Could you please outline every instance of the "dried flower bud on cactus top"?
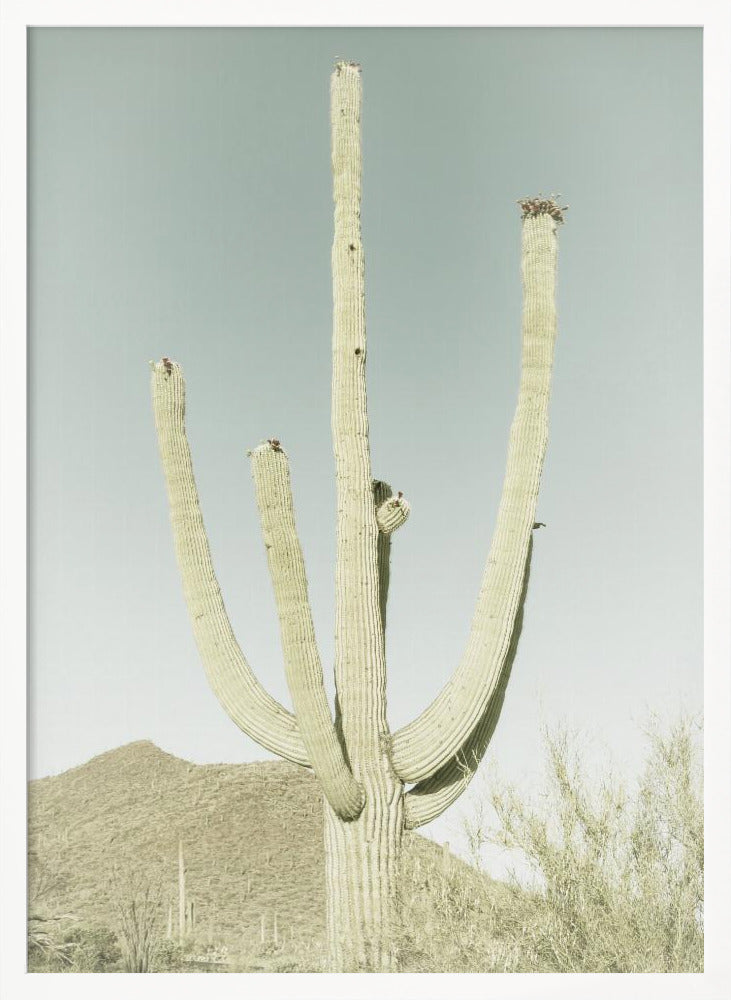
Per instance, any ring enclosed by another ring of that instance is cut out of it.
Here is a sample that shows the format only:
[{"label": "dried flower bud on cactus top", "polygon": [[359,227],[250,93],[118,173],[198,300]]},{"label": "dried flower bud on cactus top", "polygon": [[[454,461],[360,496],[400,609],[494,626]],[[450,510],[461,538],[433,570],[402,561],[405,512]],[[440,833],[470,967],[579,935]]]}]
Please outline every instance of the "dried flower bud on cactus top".
[{"label": "dried flower bud on cactus top", "polygon": [[360,73],[361,71],[361,65],[356,62],[344,60],[339,60],[335,62],[334,70],[335,74],[339,76],[343,71],[349,68],[356,70]]},{"label": "dried flower bud on cactus top", "polygon": [[537,197],[520,199],[517,202],[521,209],[523,220],[543,214],[549,214],[557,223],[564,223],[563,213],[568,210],[569,206],[560,206],[556,199],[561,195],[553,195],[549,198],[544,198],[540,193]]}]

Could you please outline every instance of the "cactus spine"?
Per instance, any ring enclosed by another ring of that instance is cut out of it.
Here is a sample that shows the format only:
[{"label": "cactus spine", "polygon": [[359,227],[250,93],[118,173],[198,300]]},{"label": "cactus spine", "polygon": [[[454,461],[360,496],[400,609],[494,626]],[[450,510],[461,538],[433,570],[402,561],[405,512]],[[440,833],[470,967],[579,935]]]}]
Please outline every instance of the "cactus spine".
[{"label": "cactus spine", "polygon": [[497,724],[520,633],[532,550],[532,533],[547,435],[548,406],[556,327],[555,296],[558,227],[563,211],[553,199],[522,200],[523,351],[518,404],[511,431],[502,497],[467,647],[456,672],[432,704],[415,720],[391,735],[386,715],[385,623],[392,533],[408,519],[409,503],[371,473],[366,396],[366,347],[364,262],[360,223],[361,165],[361,74],[357,64],[339,62],[331,78],[332,163],[334,187],[332,429],[337,491],[336,634],[335,658],[336,706],[333,720],[327,701],[308,597],[305,569],[296,529],[287,456],[278,440],[270,439],[249,453],[267,558],[277,604],[287,680],[294,708],[294,715],[269,696],[255,678],[233,635],[215,576],[200,510],[185,431],[185,387],[181,367],[167,358],[152,364],[152,397],[179,566],[196,641],[212,688],[232,719],[248,735],[286,759],[314,768],[324,791],[329,960],[331,971],[395,971],[398,967],[397,886],[402,833],[435,819],[459,796],[471,779]]}]

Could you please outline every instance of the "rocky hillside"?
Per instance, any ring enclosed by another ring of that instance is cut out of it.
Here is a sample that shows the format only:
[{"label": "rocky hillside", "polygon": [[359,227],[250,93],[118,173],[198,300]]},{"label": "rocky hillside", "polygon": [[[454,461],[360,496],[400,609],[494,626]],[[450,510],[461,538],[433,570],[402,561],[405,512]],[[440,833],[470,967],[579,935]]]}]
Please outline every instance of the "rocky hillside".
[{"label": "rocky hillside", "polygon": [[[148,886],[160,898],[163,923],[172,912],[173,928],[178,929],[178,842],[183,841],[187,900],[193,900],[195,936],[246,948],[261,943],[262,921],[267,939],[273,935],[275,916],[280,940],[318,944],[324,932],[324,867],[321,796],[315,777],[306,770],[284,762],[207,765],[194,765],[164,752],[146,740],[119,747],[62,774],[29,783],[29,837],[31,898],[40,890],[45,906],[81,921],[111,926],[114,921],[114,896],[127,884]],[[441,847],[414,834],[408,838],[417,873],[442,864]],[[451,865],[467,868],[453,858]]]}]

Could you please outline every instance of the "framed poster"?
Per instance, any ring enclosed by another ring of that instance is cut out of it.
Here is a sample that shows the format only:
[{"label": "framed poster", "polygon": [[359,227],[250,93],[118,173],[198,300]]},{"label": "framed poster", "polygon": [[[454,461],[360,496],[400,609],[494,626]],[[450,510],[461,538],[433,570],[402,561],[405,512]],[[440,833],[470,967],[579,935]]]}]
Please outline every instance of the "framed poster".
[{"label": "framed poster", "polygon": [[[246,974],[264,996],[287,988],[281,974],[295,975],[305,997],[347,989],[365,997],[372,973],[457,975],[460,991],[578,989],[577,973],[611,993],[634,972],[652,989],[716,990],[727,972],[704,957],[703,744],[723,747],[722,597],[726,551],[703,537],[727,538],[727,455],[704,490],[704,457],[722,454],[713,416],[724,342],[704,304],[704,136],[704,80],[714,53],[701,25],[553,24],[338,24],[257,23],[262,17],[175,16],[127,5],[129,13],[27,22],[28,870],[28,992],[65,972],[82,991],[90,973],[155,972],[189,988],[191,974],[214,971],[213,992],[235,989],[223,973]],[[426,989],[443,990],[443,975],[419,976]],[[706,192],[719,185],[706,156]],[[572,972],[568,981],[527,975]],[[390,562],[387,617],[383,572]]]}]

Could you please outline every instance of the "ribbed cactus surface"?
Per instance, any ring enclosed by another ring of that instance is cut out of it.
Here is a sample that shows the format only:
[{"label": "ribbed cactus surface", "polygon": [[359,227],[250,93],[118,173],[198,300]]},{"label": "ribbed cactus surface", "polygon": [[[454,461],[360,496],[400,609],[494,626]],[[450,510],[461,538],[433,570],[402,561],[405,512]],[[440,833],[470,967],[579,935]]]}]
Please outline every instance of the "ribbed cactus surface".
[{"label": "ribbed cactus surface", "polygon": [[393,744],[393,766],[404,781],[415,782],[431,776],[459,751],[485,712],[495,692],[508,653],[523,586],[529,546],[533,530],[542,468],[548,437],[548,407],[556,330],[555,288],[557,255],[556,220],[547,212],[524,218],[522,238],[522,267],[524,298],[522,348],[522,370],[517,408],[511,428],[506,470],[497,521],[466,649],[454,675],[434,702],[417,719],[395,734]]},{"label": "ribbed cactus surface", "polygon": [[387,722],[385,634],[392,536],[409,518],[410,506],[404,495],[372,476],[367,411],[364,257],[361,230],[361,71],[356,63],[338,62],[331,77],[331,122],[334,207],[332,377],[332,429],[337,497],[335,593],[335,714],[330,713],[310,607],[304,562],[297,534],[287,454],[277,439],[268,440],[249,452],[263,537],[280,622],[281,644],[294,715],[278,703],[260,686],[235,639],[215,576],[199,505],[185,430],[185,389],[181,367],[166,357],[151,366],[153,403],[179,566],[195,637],[211,686],[233,721],[262,746],[315,771],[324,792],[328,938],[332,971],[395,971],[398,967],[399,915],[397,901],[402,831],[432,821],[457,799],[473,776],[498,721],[522,626],[538,494],[548,432],[548,407],[556,330],[557,227],[565,212],[553,198],[522,199],[522,364],[517,410],[511,427],[504,484],[493,537],[464,654],[452,677],[431,705],[413,721],[392,735]]},{"label": "ribbed cactus surface", "polygon": [[287,680],[300,730],[309,758],[331,806],[342,819],[355,819],[364,805],[364,795],[345,760],[342,745],[338,740],[327,701],[322,671],[309,602],[304,560],[296,530],[287,456],[278,442],[267,441],[251,452],[251,463],[264,541],[279,614],[281,636]]},{"label": "ribbed cactus surface", "polygon": [[168,492],[168,498],[177,558],[189,613],[197,646],[211,686],[222,705],[236,724],[264,747],[295,763],[310,763],[294,716],[272,698],[256,679],[234,636],[215,574],[199,503],[185,427],[185,386],[181,366],[165,358],[152,366],[152,398],[159,445]]}]

